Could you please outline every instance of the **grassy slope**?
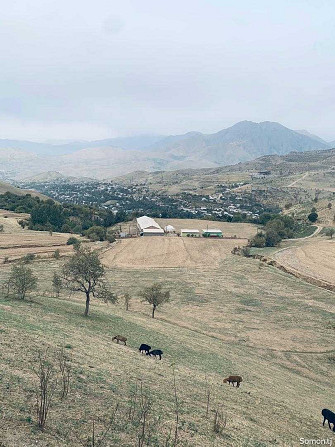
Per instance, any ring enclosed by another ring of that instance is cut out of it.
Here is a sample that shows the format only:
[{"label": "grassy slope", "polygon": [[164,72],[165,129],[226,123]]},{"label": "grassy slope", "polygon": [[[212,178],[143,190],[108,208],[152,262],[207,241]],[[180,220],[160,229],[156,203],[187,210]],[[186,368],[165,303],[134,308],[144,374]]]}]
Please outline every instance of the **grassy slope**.
[{"label": "grassy slope", "polygon": [[[3,403],[0,422],[0,438],[6,446],[31,445],[66,446],[80,446],[78,439],[90,433],[92,418],[105,417],[119,397],[124,406],[130,385],[140,378],[155,399],[157,412],[164,412],[165,430],[173,423],[172,362],[176,365],[178,393],[181,400],[181,438],[191,446],[244,446],[297,445],[299,438],[331,437],[332,433],[321,425],[320,411],[324,407],[334,408],[332,391],[335,374],[331,358],[334,347],[335,334],[328,324],[334,325],[334,295],[288,276],[270,267],[259,267],[258,261],[232,256],[223,261],[219,267],[211,269],[109,269],[108,276],[119,293],[129,291],[134,297],[140,288],[155,280],[164,280],[172,289],[173,302],[158,311],[156,321],[149,317],[150,309],[135,298],[130,312],[123,311],[121,304],[115,306],[94,302],[91,317],[85,320],[82,316],[83,302],[80,297],[63,296],[59,299],[43,294],[42,290],[49,290],[52,273],[59,267],[55,262],[34,262],[33,267],[40,279],[40,293],[32,303],[0,300],[1,362],[0,399]],[[42,346],[58,347],[65,344],[70,348],[74,367],[74,376],[69,399],[52,408],[48,428],[45,433],[38,432],[34,425],[33,394],[35,379],[31,369],[37,350]],[[212,413],[206,418],[206,392],[210,385],[212,394],[211,409],[221,406],[227,417],[227,425],[223,438],[212,433]],[[142,341],[164,350],[163,362],[140,356],[136,348]],[[129,427],[123,427],[123,433],[114,433],[116,445],[133,446],[135,441]],[[221,383],[227,374],[242,374],[244,381],[240,389],[234,389]],[[129,338],[129,348],[113,344],[111,339],[117,332]],[[0,271],[0,279],[4,279],[9,270],[7,266]]]},{"label": "grassy slope", "polygon": [[21,196],[21,195],[30,194],[33,196],[35,196],[39,197],[43,200],[47,200],[49,198],[48,197],[42,194],[35,191],[29,190],[24,190],[13,186],[7,183],[3,182],[0,181],[0,194],[4,194],[7,192]]}]

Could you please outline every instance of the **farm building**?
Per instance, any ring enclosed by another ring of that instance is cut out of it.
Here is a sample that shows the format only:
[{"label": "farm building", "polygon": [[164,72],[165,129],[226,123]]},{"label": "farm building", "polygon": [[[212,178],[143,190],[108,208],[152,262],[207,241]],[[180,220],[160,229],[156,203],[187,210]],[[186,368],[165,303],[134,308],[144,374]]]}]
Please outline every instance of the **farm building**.
[{"label": "farm building", "polygon": [[207,230],[202,230],[202,236],[205,237],[211,237],[222,238],[223,236],[222,231],[218,229],[205,229]]},{"label": "farm building", "polygon": [[172,234],[170,233],[175,233],[175,229],[172,225],[168,225],[164,227],[164,228],[165,233]]},{"label": "farm building", "polygon": [[200,231],[196,229],[181,229],[180,231],[180,235],[183,237],[200,237]]},{"label": "farm building", "polygon": [[142,216],[138,218],[137,219],[137,226],[141,236],[160,236],[164,235],[164,231],[155,220],[147,216]]}]

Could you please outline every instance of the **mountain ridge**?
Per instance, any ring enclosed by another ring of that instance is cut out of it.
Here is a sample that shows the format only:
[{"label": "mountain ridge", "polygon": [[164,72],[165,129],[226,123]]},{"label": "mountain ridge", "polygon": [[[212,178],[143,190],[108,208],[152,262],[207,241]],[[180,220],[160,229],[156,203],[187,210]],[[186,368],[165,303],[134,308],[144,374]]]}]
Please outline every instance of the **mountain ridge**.
[{"label": "mountain ridge", "polygon": [[[275,122],[265,121],[257,124],[251,121],[242,121],[212,134],[206,134],[194,131],[179,135],[130,137],[115,139],[99,140],[87,143],[83,142],[71,143],[60,146],[70,148],[68,152],[56,155],[33,153],[29,145],[29,149],[19,148],[3,148],[0,139],[0,160],[2,164],[2,178],[21,179],[43,173],[43,167],[47,165],[49,171],[56,171],[65,176],[104,178],[112,178],[138,170],[153,171],[177,170],[191,168],[214,168],[248,161],[264,155],[274,154],[281,155],[294,151],[300,152],[312,150],[329,149],[330,145],[319,137],[295,131]],[[125,147],[118,145],[111,146],[111,143],[124,143]],[[14,146],[18,144],[18,140],[4,140],[15,142]],[[17,155],[8,157],[8,151]],[[37,143],[40,151],[43,144]],[[20,162],[20,155],[24,159],[24,163]]]}]

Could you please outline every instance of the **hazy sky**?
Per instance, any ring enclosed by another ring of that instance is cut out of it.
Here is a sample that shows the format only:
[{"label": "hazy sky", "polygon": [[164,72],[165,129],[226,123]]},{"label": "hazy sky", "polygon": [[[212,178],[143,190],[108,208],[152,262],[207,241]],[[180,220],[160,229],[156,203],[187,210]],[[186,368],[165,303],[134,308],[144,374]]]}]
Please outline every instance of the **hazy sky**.
[{"label": "hazy sky", "polygon": [[175,134],[193,130],[214,132],[245,119],[256,121],[277,121],[293,129],[307,129],[327,139],[335,139],[335,0],[85,0],[11,0],[1,2],[0,25],[0,138],[35,139],[92,139],[141,133]]}]

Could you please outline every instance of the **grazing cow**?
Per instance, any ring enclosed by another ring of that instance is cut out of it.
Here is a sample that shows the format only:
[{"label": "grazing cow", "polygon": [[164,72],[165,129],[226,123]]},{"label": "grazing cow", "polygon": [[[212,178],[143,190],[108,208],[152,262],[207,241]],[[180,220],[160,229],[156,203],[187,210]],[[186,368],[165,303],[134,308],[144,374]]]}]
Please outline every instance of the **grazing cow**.
[{"label": "grazing cow", "polygon": [[147,355],[154,356],[156,359],[157,357],[158,356],[161,361],[161,357],[163,353],[164,352],[158,349],[155,350],[153,350],[149,352],[147,352]]},{"label": "grazing cow", "polygon": [[123,336],[119,335],[117,335],[112,338],[113,342],[115,339],[117,342],[118,345],[120,343],[118,342],[123,342],[125,346],[126,344],[127,338]]},{"label": "grazing cow", "polygon": [[139,346],[139,352],[140,350],[141,354],[145,353],[148,354],[151,349],[151,346],[150,346],[146,344],[141,344],[140,348]]},{"label": "grazing cow", "polygon": [[324,426],[326,421],[328,421],[328,425],[331,430],[331,422],[333,425],[333,430],[335,433],[335,414],[331,411],[328,409],[323,409],[321,413],[324,418],[323,422],[323,426]]},{"label": "grazing cow", "polygon": [[232,382],[233,387],[235,386],[234,383],[238,384],[237,385],[237,387],[239,387],[241,382],[242,382],[242,377],[237,375],[231,375],[223,380],[223,383],[229,383],[229,386]]}]

